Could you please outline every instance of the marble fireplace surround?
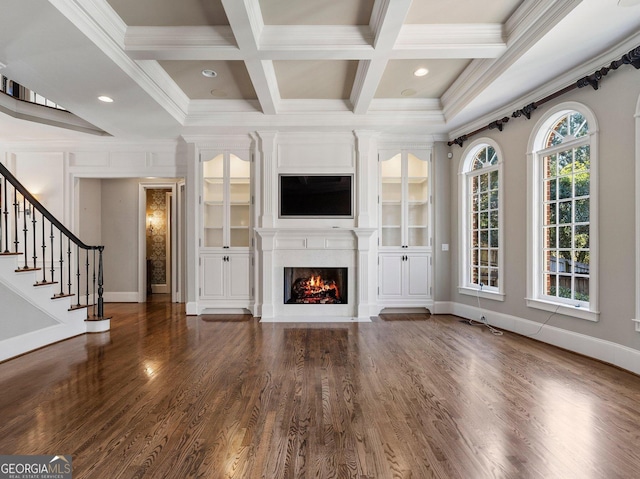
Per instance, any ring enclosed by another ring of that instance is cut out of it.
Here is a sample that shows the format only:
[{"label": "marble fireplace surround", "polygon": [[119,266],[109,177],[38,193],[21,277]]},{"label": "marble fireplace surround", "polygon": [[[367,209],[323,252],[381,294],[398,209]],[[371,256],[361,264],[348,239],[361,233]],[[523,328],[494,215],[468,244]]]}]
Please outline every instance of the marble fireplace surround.
[{"label": "marble fireplace surround", "polygon": [[[373,291],[377,282],[375,271],[371,271],[369,262],[372,237],[376,230],[365,228],[295,228],[260,228],[255,230],[259,237],[258,251],[262,259],[260,276],[261,322],[291,322],[370,321]],[[284,304],[284,267],[348,267],[348,304]]]}]

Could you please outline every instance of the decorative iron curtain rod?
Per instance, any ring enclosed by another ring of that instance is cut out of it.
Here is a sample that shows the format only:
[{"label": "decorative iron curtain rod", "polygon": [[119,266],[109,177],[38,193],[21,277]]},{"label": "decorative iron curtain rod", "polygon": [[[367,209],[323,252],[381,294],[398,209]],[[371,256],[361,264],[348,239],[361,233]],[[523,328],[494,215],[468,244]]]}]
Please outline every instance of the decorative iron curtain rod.
[{"label": "decorative iron curtain rod", "polygon": [[[630,64],[640,70],[640,45],[624,55],[618,60],[614,61],[608,66],[603,67],[592,74],[584,77],[580,79],[576,82],[556,92],[513,112],[511,118],[518,118],[523,116],[530,120],[532,112],[541,105],[577,88],[582,88],[588,85],[592,86],[594,90],[598,90],[600,80],[612,70],[616,70],[621,66],[625,64]],[[497,129],[502,132],[504,125],[511,119],[506,116],[498,120],[494,121],[487,125],[448,142],[449,147],[455,144],[461,147],[469,138],[486,130]]]}]

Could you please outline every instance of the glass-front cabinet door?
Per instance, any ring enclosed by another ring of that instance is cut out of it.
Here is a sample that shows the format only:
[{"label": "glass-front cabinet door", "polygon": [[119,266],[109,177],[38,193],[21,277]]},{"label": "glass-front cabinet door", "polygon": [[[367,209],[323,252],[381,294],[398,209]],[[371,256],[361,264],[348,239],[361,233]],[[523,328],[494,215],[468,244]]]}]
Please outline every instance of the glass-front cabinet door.
[{"label": "glass-front cabinet door", "polygon": [[246,248],[250,247],[251,205],[251,198],[250,163],[248,154],[246,159],[230,152],[224,152],[211,156],[203,156],[203,224],[204,230],[202,247],[237,248]]},{"label": "glass-front cabinet door", "polygon": [[430,209],[429,169],[430,164],[428,152],[420,153],[402,151],[398,153],[381,153],[380,162],[380,176],[381,180],[380,199],[380,246],[393,248],[430,247],[429,215]]}]

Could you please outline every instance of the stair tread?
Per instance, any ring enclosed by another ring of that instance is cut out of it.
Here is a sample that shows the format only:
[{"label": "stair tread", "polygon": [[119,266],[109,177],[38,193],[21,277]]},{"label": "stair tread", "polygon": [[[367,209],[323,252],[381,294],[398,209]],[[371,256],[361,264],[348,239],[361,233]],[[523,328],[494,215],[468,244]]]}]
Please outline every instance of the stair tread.
[{"label": "stair tread", "polygon": [[41,271],[41,268],[35,268],[28,267],[24,268],[19,268],[14,271],[18,273],[22,272],[39,271]]},{"label": "stair tread", "polygon": [[89,308],[95,306],[94,304],[75,304],[77,305],[72,305],[69,309],[69,311],[72,311],[85,308]]},{"label": "stair tread", "polygon": [[42,282],[37,282],[33,285],[34,287],[50,285],[58,284],[58,282],[54,281],[40,281]]},{"label": "stair tread", "polygon": [[16,252],[0,252],[0,256],[18,256],[23,254],[24,253]]},{"label": "stair tread", "polygon": [[69,294],[56,294],[50,299],[56,299],[70,297],[75,296],[76,295],[72,293],[67,293]]}]

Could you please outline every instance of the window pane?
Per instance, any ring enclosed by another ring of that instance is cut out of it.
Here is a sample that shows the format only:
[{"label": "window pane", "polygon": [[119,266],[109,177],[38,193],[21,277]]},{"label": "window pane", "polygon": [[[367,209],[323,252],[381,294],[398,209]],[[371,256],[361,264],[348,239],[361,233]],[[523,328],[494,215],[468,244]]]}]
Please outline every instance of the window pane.
[{"label": "window pane", "polygon": [[544,172],[543,177],[546,178],[554,178],[557,174],[557,160],[556,155],[551,155],[543,158],[543,163],[544,161],[543,168]]},{"label": "window pane", "polygon": [[488,190],[488,176],[487,174],[483,174],[479,176],[480,180],[480,190],[483,192]]},{"label": "window pane", "polygon": [[588,133],[588,125],[586,120],[582,114],[578,112],[574,112],[570,117],[570,134],[578,138],[583,136]]},{"label": "window pane", "polygon": [[489,213],[489,227],[495,229],[499,228],[498,227],[498,223],[499,215],[497,210],[494,210]]},{"label": "window pane", "polygon": [[492,229],[491,231],[490,229],[490,246],[493,247],[498,247],[499,245],[499,239],[498,230],[496,230]]},{"label": "window pane", "polygon": [[472,186],[471,190],[473,195],[475,196],[478,192],[479,182],[479,180],[477,176],[473,176],[472,178],[471,176],[471,182]]},{"label": "window pane", "polygon": [[490,189],[493,190],[497,190],[498,188],[498,172],[499,171],[495,170],[491,172],[490,173]]},{"label": "window pane", "polygon": [[498,191],[491,191],[490,196],[490,209],[495,210],[498,208]]},{"label": "window pane", "polygon": [[574,240],[575,246],[573,247],[578,248],[585,249],[590,247],[589,242],[590,244],[589,233],[589,225],[579,225],[575,227],[575,238]]},{"label": "window pane", "polygon": [[572,176],[563,176],[558,179],[559,195],[559,199],[565,199],[573,197],[573,180]]},{"label": "window pane", "polygon": [[558,209],[559,223],[563,224],[572,223],[572,204],[569,200],[565,202],[560,202],[558,205]]},{"label": "window pane", "polygon": [[479,214],[480,220],[480,228],[485,229],[489,228],[489,213],[485,211]]},{"label": "window pane", "polygon": [[564,175],[572,173],[573,154],[573,150],[568,150],[558,154],[558,175]]},{"label": "window pane", "polygon": [[498,269],[494,268],[490,268],[490,272],[489,285],[493,287],[497,287],[498,285]]},{"label": "window pane", "polygon": [[555,179],[551,179],[553,180],[545,180],[544,185],[544,195],[547,201],[553,201],[557,199],[557,195],[556,186],[557,180]]},{"label": "window pane", "polygon": [[550,274],[545,274],[543,279],[544,283],[544,293],[549,296],[557,296],[557,280],[556,275]]},{"label": "window pane", "polygon": [[545,253],[544,270],[546,272],[557,272],[558,263],[557,256],[555,251],[548,251]]},{"label": "window pane", "polygon": [[484,249],[483,249],[481,250],[480,251],[480,265],[483,266],[488,266],[488,250]]},{"label": "window pane", "polygon": [[581,223],[584,222],[589,222],[590,214],[590,206],[589,208],[590,200],[588,199],[575,200],[575,222]]},{"label": "window pane", "polygon": [[563,275],[558,275],[558,296],[562,298],[571,299],[572,295],[571,276]]},{"label": "window pane", "polygon": [[556,202],[545,205],[544,214],[544,225],[553,225],[557,224],[556,210],[557,204]]},{"label": "window pane", "polygon": [[497,267],[498,265],[498,251],[497,249],[494,249],[490,250],[490,265],[494,267]]},{"label": "window pane", "polygon": [[484,230],[482,231],[480,231],[480,246],[483,247],[488,247],[488,231]]},{"label": "window pane", "polygon": [[488,210],[489,196],[487,193],[482,193],[480,196],[480,210],[484,211]]},{"label": "window pane", "polygon": [[544,236],[543,247],[546,248],[557,248],[557,227],[551,227],[549,228],[544,228],[543,232]]},{"label": "window pane", "polygon": [[559,237],[558,239],[559,247],[562,248],[567,248],[567,249],[572,247],[572,226],[564,226],[558,228]]}]

